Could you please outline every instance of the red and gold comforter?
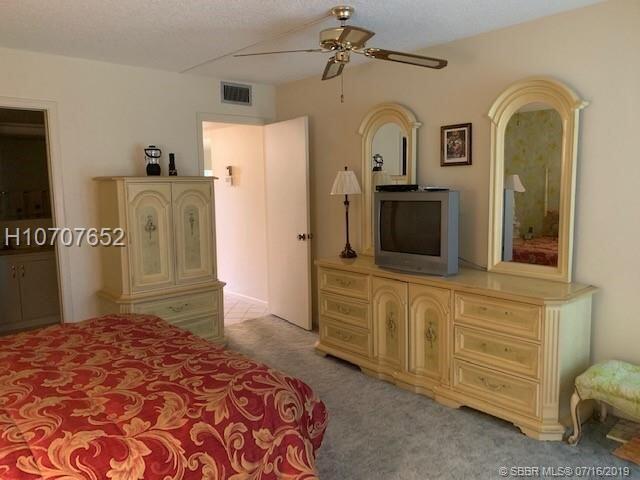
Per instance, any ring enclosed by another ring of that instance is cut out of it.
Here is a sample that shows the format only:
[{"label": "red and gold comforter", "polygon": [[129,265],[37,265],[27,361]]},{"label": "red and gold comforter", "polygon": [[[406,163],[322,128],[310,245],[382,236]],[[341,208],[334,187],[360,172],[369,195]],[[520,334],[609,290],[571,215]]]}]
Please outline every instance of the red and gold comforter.
[{"label": "red and gold comforter", "polygon": [[314,463],[328,421],[325,406],[305,383],[208,342],[170,325],[157,317],[136,315],[114,315],[0,338],[0,478],[4,480],[37,478],[70,480],[79,478],[123,480],[148,479],[235,479],[316,478]]}]

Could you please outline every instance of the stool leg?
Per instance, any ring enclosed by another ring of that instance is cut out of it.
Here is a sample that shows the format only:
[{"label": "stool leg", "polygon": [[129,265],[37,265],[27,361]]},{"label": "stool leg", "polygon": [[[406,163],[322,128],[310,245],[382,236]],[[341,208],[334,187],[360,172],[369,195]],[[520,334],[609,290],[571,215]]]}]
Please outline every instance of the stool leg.
[{"label": "stool leg", "polygon": [[600,411],[598,420],[603,423],[606,422],[607,416],[607,404],[601,401],[600,402]]},{"label": "stool leg", "polygon": [[577,391],[573,392],[570,402],[570,407],[573,425],[573,431],[571,435],[566,439],[570,445],[577,445],[580,439],[581,435],[581,424],[579,416],[579,412],[578,407],[581,399]]}]

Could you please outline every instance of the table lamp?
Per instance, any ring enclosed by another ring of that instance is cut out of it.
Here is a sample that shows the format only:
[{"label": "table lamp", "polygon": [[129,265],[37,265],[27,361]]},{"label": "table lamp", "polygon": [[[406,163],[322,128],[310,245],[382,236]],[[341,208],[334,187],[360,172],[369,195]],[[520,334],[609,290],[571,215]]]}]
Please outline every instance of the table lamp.
[{"label": "table lamp", "polygon": [[338,172],[334,181],[333,186],[331,191],[331,195],[344,195],[346,234],[346,244],[344,249],[340,254],[340,258],[356,258],[357,254],[351,247],[349,239],[349,200],[348,195],[358,194],[362,193],[356,176],[354,172],[349,170],[347,166],[345,166],[343,171]]}]

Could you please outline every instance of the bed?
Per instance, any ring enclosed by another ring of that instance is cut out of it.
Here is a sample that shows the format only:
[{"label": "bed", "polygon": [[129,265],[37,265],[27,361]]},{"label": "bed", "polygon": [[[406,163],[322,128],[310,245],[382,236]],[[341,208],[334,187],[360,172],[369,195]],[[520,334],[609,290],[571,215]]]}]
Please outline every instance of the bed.
[{"label": "bed", "polygon": [[62,325],[0,338],[0,476],[3,480],[35,478],[117,480],[154,479],[316,479],[315,456],[321,444],[327,422],[326,407],[305,383],[170,325],[158,317],[138,315],[111,315],[73,324]]},{"label": "bed", "polygon": [[558,266],[558,237],[544,236],[538,237],[527,240],[520,238],[513,240],[513,256],[512,261],[520,263],[524,263],[549,266]]}]

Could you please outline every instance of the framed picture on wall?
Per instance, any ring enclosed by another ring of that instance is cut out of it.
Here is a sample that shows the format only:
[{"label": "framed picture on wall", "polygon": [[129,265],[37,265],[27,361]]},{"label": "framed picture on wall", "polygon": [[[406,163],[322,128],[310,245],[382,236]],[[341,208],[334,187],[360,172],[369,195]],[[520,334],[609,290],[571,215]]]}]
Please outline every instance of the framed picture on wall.
[{"label": "framed picture on wall", "polygon": [[450,125],[441,127],[441,166],[447,166],[472,165],[472,123],[466,123],[464,124]]}]

